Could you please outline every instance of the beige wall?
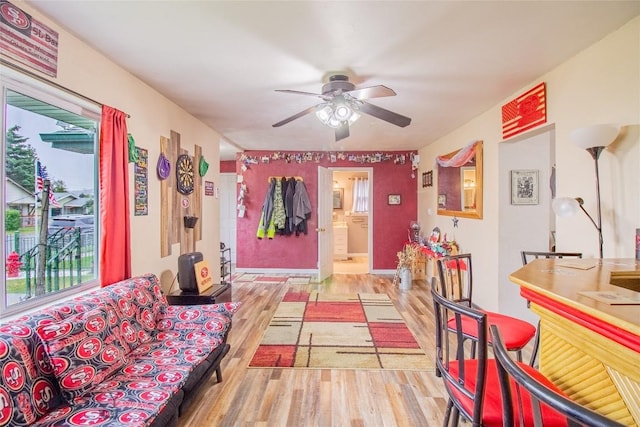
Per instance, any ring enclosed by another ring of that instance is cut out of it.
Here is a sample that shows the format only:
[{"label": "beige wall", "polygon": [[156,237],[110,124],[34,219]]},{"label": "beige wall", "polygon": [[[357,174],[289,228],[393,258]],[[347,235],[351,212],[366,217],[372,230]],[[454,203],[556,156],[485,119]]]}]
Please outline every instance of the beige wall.
[{"label": "beige wall", "polygon": [[[177,259],[180,254],[179,244],[172,246],[172,256],[160,258],[160,181],[157,177],[155,169],[160,150],[160,136],[170,137],[171,129],[181,134],[181,147],[187,149],[190,154],[194,155],[194,145],[201,145],[203,154],[210,166],[203,180],[211,181],[219,185],[219,134],[192,116],[128,72],[67,32],[57,24],[30,7],[28,3],[14,1],[15,4],[59,33],[58,76],[54,82],[90,98],[128,113],[132,117],[127,120],[128,131],[134,136],[137,146],[147,149],[149,157],[148,196],[148,216],[133,216],[133,163],[129,165],[130,171],[131,236],[132,246],[132,271],[134,275],[151,272],[161,277],[165,286],[169,284],[177,272]],[[215,263],[219,258],[219,202],[215,197],[202,197],[202,223],[203,239],[196,244],[196,250],[202,252],[205,259]],[[218,269],[213,268],[214,281],[219,273]]]},{"label": "beige wall", "polygon": [[[436,215],[436,200],[437,176],[434,175],[434,186],[430,188],[418,188],[419,220],[424,231],[436,226],[458,241],[463,252],[472,252],[474,261],[474,301],[486,309],[498,309],[498,188],[509,183],[498,182],[498,147],[501,142],[501,106],[543,80],[547,85],[547,122],[555,126],[555,139],[557,172],[556,179],[558,196],[583,197],[587,211],[595,215],[594,162],[589,154],[573,145],[567,136],[575,128],[591,124],[615,122],[623,126],[620,136],[600,157],[600,168],[605,258],[634,258],[634,230],[640,225],[640,16],[551,71],[534,80],[484,113],[447,135],[420,150],[421,171],[436,170],[434,156],[450,152],[478,138],[484,141],[484,220],[460,219],[458,228],[454,228],[450,217]],[[557,250],[581,250],[586,257],[598,257],[597,231],[583,214],[569,219],[557,218]]]}]

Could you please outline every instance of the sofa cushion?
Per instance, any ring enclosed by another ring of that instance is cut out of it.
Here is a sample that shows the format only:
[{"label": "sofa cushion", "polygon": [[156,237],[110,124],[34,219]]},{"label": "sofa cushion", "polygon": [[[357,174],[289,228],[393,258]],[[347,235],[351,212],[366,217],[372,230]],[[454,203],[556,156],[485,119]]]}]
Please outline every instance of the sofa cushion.
[{"label": "sofa cushion", "polygon": [[163,307],[160,318],[169,318],[178,316],[182,311],[195,309],[205,313],[220,313],[231,319],[232,317],[241,305],[241,302],[228,302],[224,303],[191,306],[169,305]]},{"label": "sofa cushion", "polygon": [[116,381],[107,381],[100,391],[92,391],[76,398],[70,403],[54,410],[41,419],[34,427],[85,426],[167,426],[176,420],[179,407],[185,394],[180,390],[170,391],[153,388],[143,389],[129,388],[127,383],[123,383]]},{"label": "sofa cushion", "polygon": [[53,306],[53,310],[65,317],[88,311],[99,305],[115,314],[115,317],[110,317],[111,327],[119,329],[118,333],[127,345],[128,351],[132,350],[142,343],[151,341],[155,332],[156,321],[163,305],[166,305],[166,299],[162,294],[158,279],[153,273],[123,280],[92,292],[75,297],[62,305]]},{"label": "sofa cushion", "polygon": [[167,303],[156,276],[151,274],[145,275],[121,281],[104,288],[110,295],[109,299],[114,301],[120,319],[119,326],[121,334],[128,346],[130,351],[145,343],[152,341],[155,335],[157,320],[162,309]]},{"label": "sofa cushion", "polygon": [[158,320],[156,339],[163,340],[179,337],[190,341],[201,339],[208,340],[212,338],[222,338],[216,345],[226,341],[226,335],[231,326],[231,316],[240,305],[240,303],[227,303],[225,304],[218,304],[194,306],[167,306]]},{"label": "sofa cushion", "polygon": [[31,425],[48,412],[59,405],[62,401],[57,381],[53,373],[53,367],[44,345],[31,326],[38,323],[30,316],[25,316],[15,321],[0,326],[0,366],[2,370],[0,377],[0,425],[23,426]]},{"label": "sofa cushion", "polygon": [[148,275],[135,278],[134,281],[134,292],[138,303],[142,306],[150,308],[156,320],[162,308],[168,305],[166,297],[163,293],[157,276],[149,273]]},{"label": "sofa cushion", "polygon": [[125,363],[126,359],[127,348],[120,340],[119,334],[109,326],[108,313],[102,306],[92,310],[69,317],[59,322],[39,326],[35,329],[44,342],[51,359],[54,369],[54,373],[57,379],[64,397],[68,402],[105,380]]}]

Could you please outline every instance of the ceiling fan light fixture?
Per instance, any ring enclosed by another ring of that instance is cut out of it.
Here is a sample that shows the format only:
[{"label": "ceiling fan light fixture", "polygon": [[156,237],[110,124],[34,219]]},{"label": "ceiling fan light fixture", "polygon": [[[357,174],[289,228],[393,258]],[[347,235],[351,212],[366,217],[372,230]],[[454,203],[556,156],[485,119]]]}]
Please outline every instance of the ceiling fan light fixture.
[{"label": "ceiling fan light fixture", "polygon": [[333,102],[327,103],[316,111],[317,118],[324,124],[332,128],[338,128],[346,122],[352,124],[360,117],[349,104],[349,101],[341,101],[337,102]]},{"label": "ceiling fan light fixture", "polygon": [[341,123],[335,116],[335,109],[333,105],[328,102],[324,107],[316,111],[316,116],[323,124],[332,128],[338,128]]},{"label": "ceiling fan light fixture", "polygon": [[323,124],[328,125],[329,121],[331,118],[333,114],[333,110],[330,104],[327,103],[321,108],[316,111],[316,115],[317,117]]},{"label": "ceiling fan light fixture", "polygon": [[348,121],[352,115],[352,111],[346,103],[345,103],[340,102],[335,104],[335,108],[334,113],[335,118],[340,121]]}]

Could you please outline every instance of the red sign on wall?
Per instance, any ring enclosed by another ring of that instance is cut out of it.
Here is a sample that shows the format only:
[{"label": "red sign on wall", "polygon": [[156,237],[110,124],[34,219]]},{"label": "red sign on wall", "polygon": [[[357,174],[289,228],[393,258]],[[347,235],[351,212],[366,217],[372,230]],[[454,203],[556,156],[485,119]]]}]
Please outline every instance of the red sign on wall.
[{"label": "red sign on wall", "polygon": [[205,196],[214,196],[214,182],[210,181],[204,181]]},{"label": "red sign on wall", "polygon": [[503,139],[506,139],[525,131],[540,125],[546,123],[546,84],[543,82],[506,104],[502,106],[502,125]]},{"label": "red sign on wall", "polygon": [[38,21],[14,5],[6,1],[0,1],[0,50],[5,55],[50,76],[57,77],[58,41],[58,33]]}]

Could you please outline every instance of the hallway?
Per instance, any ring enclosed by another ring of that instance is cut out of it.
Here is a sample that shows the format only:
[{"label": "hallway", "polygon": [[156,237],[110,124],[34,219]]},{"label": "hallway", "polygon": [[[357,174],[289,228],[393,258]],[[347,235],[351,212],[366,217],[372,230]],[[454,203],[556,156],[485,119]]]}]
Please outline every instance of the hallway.
[{"label": "hallway", "polygon": [[334,261],[333,268],[334,274],[367,274],[369,270],[368,261],[368,256],[353,256],[355,257],[350,257],[346,260],[342,261]]}]

